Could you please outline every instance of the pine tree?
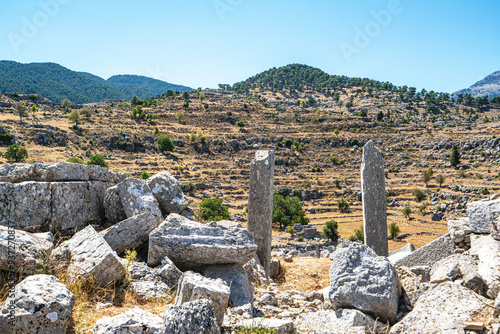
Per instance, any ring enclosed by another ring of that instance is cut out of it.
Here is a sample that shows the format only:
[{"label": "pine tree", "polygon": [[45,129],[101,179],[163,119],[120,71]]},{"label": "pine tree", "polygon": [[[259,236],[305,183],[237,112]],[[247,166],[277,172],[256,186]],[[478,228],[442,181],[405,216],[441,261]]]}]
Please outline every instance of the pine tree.
[{"label": "pine tree", "polygon": [[453,167],[456,167],[459,163],[460,165],[460,153],[457,145],[455,145],[454,144],[453,149],[451,156],[450,162]]}]

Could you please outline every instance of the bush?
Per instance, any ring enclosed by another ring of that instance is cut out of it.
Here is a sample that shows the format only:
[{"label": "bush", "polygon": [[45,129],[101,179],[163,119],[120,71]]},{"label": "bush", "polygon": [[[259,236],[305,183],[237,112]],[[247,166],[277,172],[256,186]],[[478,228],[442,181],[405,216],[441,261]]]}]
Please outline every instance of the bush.
[{"label": "bush", "polygon": [[389,227],[389,238],[394,240],[400,233],[400,229],[398,225],[394,222],[395,223],[391,223]]},{"label": "bush", "polygon": [[410,207],[405,207],[402,211],[402,212],[404,216],[404,217],[409,218],[410,215],[412,211]]},{"label": "bush", "polygon": [[202,219],[208,222],[213,221],[229,220],[231,218],[227,207],[222,204],[222,200],[217,198],[214,199],[210,198],[203,198],[199,206],[199,214]]},{"label": "bush", "polygon": [[280,229],[283,229],[288,226],[292,226],[296,224],[306,225],[309,223],[309,219],[305,217],[305,214],[300,203],[300,200],[296,197],[289,197],[285,198],[277,193],[275,191],[273,199],[273,223],[279,223]]},{"label": "bush", "polygon": [[157,142],[156,140],[158,150],[162,152],[167,151],[173,151],[174,149],[174,145],[172,141],[168,135],[164,135],[164,134],[158,137]]},{"label": "bush", "polygon": [[305,239],[301,236],[300,236],[295,240],[299,242],[305,241],[303,240]]},{"label": "bush", "polygon": [[71,163],[84,164],[84,161],[77,157],[72,157],[68,159],[67,162]]},{"label": "bush", "polygon": [[481,189],[481,193],[482,195],[486,195],[490,194],[490,193],[487,187],[485,187]]},{"label": "bush", "polygon": [[364,233],[362,229],[357,229],[354,231],[354,235],[349,238],[349,240],[355,242],[359,242],[363,243],[364,241]]},{"label": "bush", "polygon": [[205,136],[200,136],[199,139],[201,144],[206,144],[207,137]]},{"label": "bush", "polygon": [[340,181],[337,179],[335,179],[334,183],[337,188],[340,188]]},{"label": "bush", "polygon": [[104,157],[98,154],[96,154],[90,156],[90,160],[87,163],[87,165],[96,165],[107,168],[109,167],[109,164],[105,161]]},{"label": "bush", "polygon": [[422,172],[422,178],[423,182],[427,185],[427,184],[431,178],[434,173],[434,172],[432,168],[433,167],[429,167],[428,169]]},{"label": "bush", "polygon": [[245,125],[244,121],[240,120],[238,121],[237,121],[236,125],[239,127],[244,127]]},{"label": "bush", "polygon": [[330,157],[330,160],[333,165],[338,165],[339,163],[339,159],[337,157],[333,156],[334,157]]},{"label": "bush", "polygon": [[331,220],[326,222],[324,227],[323,230],[323,235],[324,237],[329,239],[334,242],[338,242],[337,241],[339,237],[338,228],[338,222],[334,220]]},{"label": "bush", "polygon": [[150,176],[150,174],[145,170],[143,170],[140,176],[141,179],[145,180],[149,178]]},{"label": "bush", "polygon": [[229,115],[229,117],[233,115],[232,111],[227,111],[226,113],[228,117]]},{"label": "bush", "polygon": [[188,192],[190,193],[194,191],[195,189],[195,185],[194,187],[193,183],[189,182],[188,184],[181,184],[180,186],[183,192]]},{"label": "bush", "polygon": [[196,140],[196,134],[193,132],[192,132],[189,137],[189,141],[191,142],[195,142]]},{"label": "bush", "polygon": [[157,135],[158,135],[159,131],[159,128],[155,126],[154,129],[154,134]]},{"label": "bush", "polygon": [[426,195],[425,195],[424,191],[423,191],[419,188],[415,188],[411,190],[411,193],[415,198],[418,202],[421,202],[424,198],[425,200]]},{"label": "bush", "polygon": [[28,152],[27,149],[17,144],[12,144],[7,148],[7,152],[5,154],[5,158],[9,161],[17,162],[21,162],[25,160],[28,156]]},{"label": "bush", "polygon": [[12,140],[12,135],[8,133],[4,133],[6,134],[0,134],[0,142],[7,143],[11,142]]},{"label": "bush", "polygon": [[435,179],[436,181],[439,185],[441,187],[442,185],[446,180],[445,176],[443,175],[437,175]]},{"label": "bush", "polygon": [[337,201],[337,205],[341,213],[346,213],[350,211],[350,206],[348,202],[343,198]]},{"label": "bush", "polygon": [[291,147],[293,142],[292,141],[291,139],[287,139],[284,141],[284,145],[288,148],[289,148]]}]

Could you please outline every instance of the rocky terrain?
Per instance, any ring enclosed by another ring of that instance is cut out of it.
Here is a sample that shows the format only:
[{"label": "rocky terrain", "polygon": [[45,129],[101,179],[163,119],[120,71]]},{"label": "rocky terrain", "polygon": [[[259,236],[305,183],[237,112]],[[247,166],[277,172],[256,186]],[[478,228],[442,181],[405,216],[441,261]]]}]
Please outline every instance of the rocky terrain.
[{"label": "rocky terrain", "polygon": [[497,71],[487,76],[470,87],[456,92],[453,94],[464,94],[468,93],[475,97],[483,96],[487,95],[491,98],[500,95],[500,71]]},{"label": "rocky terrain", "polygon": [[[500,138],[495,137],[500,124],[495,106],[479,109],[450,102],[443,103],[437,110],[427,111],[424,102],[408,105],[398,93],[351,88],[342,93],[338,102],[324,93],[306,92],[289,95],[264,91],[248,96],[220,90],[204,90],[201,95],[158,97],[156,104],[142,107],[143,117],[130,117],[134,107],[117,101],[63,107],[39,97],[34,101],[27,96],[0,95],[2,152],[12,143],[22,144],[30,153],[25,164],[10,164],[5,157],[0,158],[1,251],[0,260],[4,290],[0,332],[24,333],[35,325],[39,333],[105,333],[142,328],[143,333],[193,333],[244,332],[250,327],[275,328],[278,333],[432,333],[497,332],[498,276],[496,265],[499,242],[494,223],[500,214],[498,199],[490,196],[499,190]],[[274,226],[270,268],[267,274],[256,255],[256,241],[247,228],[250,166],[257,150],[274,150],[275,158],[274,188],[282,194],[299,197],[311,224],[296,229],[292,235]],[[347,240],[363,224],[360,174],[362,147],[371,139],[382,152],[385,164],[388,224],[396,222],[402,232],[389,242],[390,257],[377,256],[369,247]],[[197,216],[197,205],[203,197],[220,198],[229,208],[232,221],[204,222]],[[103,155],[110,169],[63,162],[77,156],[86,162],[94,153]],[[327,220],[338,220],[339,243],[331,243],[319,234]],[[156,142],[160,134],[169,134],[175,146],[172,151],[159,152]],[[15,106],[21,101],[37,109],[21,122]],[[88,115],[77,127],[67,117],[72,108]],[[453,145],[458,145],[461,156],[457,168],[449,163]],[[296,103],[310,96],[317,100],[314,106],[299,107]],[[12,259],[9,250],[13,233],[17,251]],[[423,173],[432,166],[434,173],[429,180],[423,180]],[[341,198],[349,203],[347,211],[336,205]],[[421,188],[424,198],[416,198],[414,188]],[[137,178],[146,170],[151,177],[145,180]],[[14,314],[14,328],[8,316]],[[440,184],[436,175],[445,176]]]}]

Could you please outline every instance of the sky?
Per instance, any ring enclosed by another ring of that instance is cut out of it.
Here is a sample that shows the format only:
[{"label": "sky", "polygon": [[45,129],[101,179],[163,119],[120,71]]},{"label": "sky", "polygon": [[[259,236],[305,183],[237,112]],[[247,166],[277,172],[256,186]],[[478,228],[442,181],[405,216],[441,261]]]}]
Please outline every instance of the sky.
[{"label": "sky", "polygon": [[233,84],[270,68],[299,63],[317,67],[330,74],[363,77],[442,92],[451,92],[468,87],[492,72],[500,70],[500,23],[500,1],[494,0],[464,1],[460,0],[250,0],[146,0],[141,2],[128,0],[33,0],[14,1],[0,0],[0,60],[11,60],[24,63],[37,62],[55,62],[72,70],[92,73],[106,79],[115,74],[137,74],[191,87],[216,88],[220,82]]}]

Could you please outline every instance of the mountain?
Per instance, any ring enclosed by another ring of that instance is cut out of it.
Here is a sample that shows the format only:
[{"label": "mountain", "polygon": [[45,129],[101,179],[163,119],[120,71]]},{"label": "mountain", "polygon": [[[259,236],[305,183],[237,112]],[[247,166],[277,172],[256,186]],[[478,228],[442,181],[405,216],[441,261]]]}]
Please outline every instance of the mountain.
[{"label": "mountain", "polygon": [[331,75],[319,69],[307,65],[297,64],[292,64],[277,68],[273,68],[251,77],[244,81],[236,83],[230,88],[238,92],[246,92],[252,89],[256,89],[260,88],[274,90],[295,90],[300,91],[307,89],[322,91],[328,89],[356,86],[364,86],[378,88],[386,90],[391,90],[395,88],[391,83],[378,81],[365,78],[352,78],[345,76]]},{"label": "mountain", "polygon": [[478,97],[487,95],[491,98],[496,96],[500,96],[500,71],[497,71],[487,76],[483,79],[477,82],[469,88],[458,91],[453,94],[455,95],[469,93],[474,97]]},{"label": "mountain", "polygon": [[79,104],[97,102],[112,99],[130,99],[134,94],[142,99],[158,95],[169,90],[193,90],[188,87],[170,84],[162,81],[140,76],[114,76],[107,80],[89,73],[73,71],[55,63],[34,63],[24,64],[12,61],[0,61],[0,93],[39,94],[57,103],[67,98],[73,103]]},{"label": "mountain", "polygon": [[112,85],[117,90],[128,96],[136,95],[140,98],[146,98],[160,94],[169,90],[176,91],[181,91],[181,92],[194,90],[192,88],[185,86],[173,84],[143,76],[133,75],[116,75],[109,78],[107,82]]}]

